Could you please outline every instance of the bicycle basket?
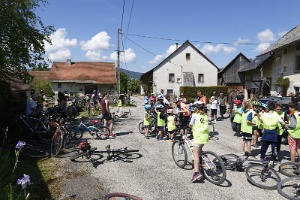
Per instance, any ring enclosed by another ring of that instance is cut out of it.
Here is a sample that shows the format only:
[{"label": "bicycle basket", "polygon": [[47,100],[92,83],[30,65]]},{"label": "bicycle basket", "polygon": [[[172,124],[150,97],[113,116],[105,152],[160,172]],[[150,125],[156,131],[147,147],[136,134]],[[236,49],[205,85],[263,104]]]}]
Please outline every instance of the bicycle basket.
[{"label": "bicycle basket", "polygon": [[91,145],[89,143],[85,142],[81,142],[78,147],[79,147],[80,150],[85,152],[89,150],[91,147]]}]

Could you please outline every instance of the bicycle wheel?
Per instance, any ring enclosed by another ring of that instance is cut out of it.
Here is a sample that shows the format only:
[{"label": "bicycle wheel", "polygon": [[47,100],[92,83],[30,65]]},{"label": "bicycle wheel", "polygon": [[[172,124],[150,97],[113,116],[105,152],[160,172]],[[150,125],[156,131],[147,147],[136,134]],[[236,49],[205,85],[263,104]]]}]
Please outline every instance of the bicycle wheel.
[{"label": "bicycle wheel", "polygon": [[144,126],[144,122],[140,122],[138,126],[139,126],[139,131],[142,135],[143,134],[145,133]]},{"label": "bicycle wheel", "polygon": [[70,135],[72,139],[74,139],[78,140],[82,138],[83,134],[84,131],[76,125],[74,126],[72,126],[70,130]]},{"label": "bicycle wheel", "polygon": [[108,127],[104,126],[100,126],[94,129],[94,130],[97,137],[97,138],[102,139],[108,139],[110,134],[110,131]]},{"label": "bicycle wheel", "polygon": [[106,195],[105,194],[104,200],[116,200],[116,199],[120,200],[124,199],[122,200],[141,200],[141,198],[128,194],[122,193],[110,193]]},{"label": "bicycle wheel", "polygon": [[280,173],[289,177],[298,176],[300,175],[300,169],[299,171],[300,164],[298,163],[288,162],[284,162],[286,163],[282,163],[279,167],[279,171]]},{"label": "bicycle wheel", "polygon": [[296,176],[298,177],[293,177],[287,178],[279,182],[277,186],[277,189],[279,193],[280,194],[286,198],[288,199],[295,200],[300,200],[300,176]]},{"label": "bicycle wheel", "polygon": [[24,147],[20,149],[20,154],[24,155],[28,157],[35,158],[42,158],[50,156],[48,155],[50,154],[46,151],[38,147],[37,147],[30,145],[25,145]]},{"label": "bicycle wheel", "polygon": [[119,116],[118,115],[114,115],[113,118],[114,123],[115,122],[119,121]]},{"label": "bicycle wheel", "polygon": [[269,190],[278,188],[277,187],[277,183],[281,181],[281,179],[275,170],[269,168],[267,172],[263,172],[264,165],[262,164],[252,164],[247,167],[245,171],[246,175],[247,178],[249,182],[258,187],[265,189],[269,189]]},{"label": "bicycle wheel", "polygon": [[51,146],[51,155],[56,156],[58,155],[61,148],[62,148],[63,140],[63,136],[60,130],[58,130],[58,132],[57,130],[53,136]]},{"label": "bicycle wheel", "polygon": [[75,155],[71,156],[70,159],[72,161],[76,161],[77,158],[84,157],[84,156],[87,157],[88,160],[90,156],[97,148],[96,147],[92,147],[89,151],[81,151]]},{"label": "bicycle wheel", "polygon": [[206,151],[202,152],[202,163],[201,168],[203,172],[205,178],[210,182],[214,184],[219,185],[223,183],[226,179],[226,170],[224,164],[222,160],[216,153],[209,151]]},{"label": "bicycle wheel", "polygon": [[172,156],[175,163],[178,167],[183,168],[186,166],[188,157],[187,152],[184,141],[175,141],[172,145]]}]

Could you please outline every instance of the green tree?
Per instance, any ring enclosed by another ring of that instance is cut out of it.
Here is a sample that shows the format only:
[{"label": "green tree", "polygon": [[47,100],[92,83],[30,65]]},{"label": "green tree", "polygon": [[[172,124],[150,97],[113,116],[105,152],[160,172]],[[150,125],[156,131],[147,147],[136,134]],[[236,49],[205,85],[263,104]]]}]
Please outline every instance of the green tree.
[{"label": "green tree", "polygon": [[45,26],[41,20],[41,18],[34,13],[35,9],[48,2],[45,0],[0,0],[0,22],[1,26],[0,31],[0,79],[7,81],[11,75],[20,78],[24,81],[28,81],[31,77],[26,70],[29,68],[35,69],[36,68],[42,69],[48,66],[44,59],[45,49],[45,41],[51,42],[49,37],[53,30],[53,26]]},{"label": "green tree", "polygon": [[130,91],[134,93],[138,93],[138,92],[140,88],[140,81],[136,79],[131,78],[128,82],[127,85],[128,83],[128,88],[126,88]]},{"label": "green tree", "polygon": [[129,80],[129,76],[124,73],[125,72],[120,72],[120,93],[127,93],[127,84]]},{"label": "green tree", "polygon": [[53,96],[54,94],[53,90],[51,86],[51,83],[49,81],[43,80],[36,80],[34,79],[31,83],[33,86],[36,92],[40,92],[42,90],[48,95],[49,95]]}]

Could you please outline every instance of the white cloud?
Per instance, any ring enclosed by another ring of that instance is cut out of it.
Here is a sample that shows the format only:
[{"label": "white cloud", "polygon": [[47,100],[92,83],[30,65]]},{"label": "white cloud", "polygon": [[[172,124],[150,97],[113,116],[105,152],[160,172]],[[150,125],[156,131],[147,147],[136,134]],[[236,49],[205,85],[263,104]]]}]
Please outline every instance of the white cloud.
[{"label": "white cloud", "polygon": [[271,42],[276,40],[274,33],[269,29],[267,29],[263,31],[258,33],[257,36],[258,40],[262,43],[266,43]]},{"label": "white cloud", "polygon": [[52,61],[66,61],[66,59],[71,57],[71,53],[69,49],[59,49],[59,50],[53,53],[49,53],[48,58]]},{"label": "white cloud", "polygon": [[[130,48],[125,50],[123,51],[125,52],[120,52],[120,62],[127,63],[132,63],[136,61],[136,57],[137,57],[134,51]],[[117,61],[117,52],[114,52],[110,54],[109,59],[114,60],[112,61]],[[108,57],[107,56],[103,56],[103,59],[108,59]]]},{"label": "white cloud", "polygon": [[206,44],[201,48],[201,52],[205,54],[207,54],[214,53],[214,54],[223,52],[227,54],[229,54],[235,52],[237,49],[234,47],[228,47],[223,44],[219,44],[215,46],[211,44]]},{"label": "white cloud", "polygon": [[234,47],[235,46],[246,44],[251,43],[250,39],[246,39],[238,38],[238,40],[234,43]]},{"label": "white cloud", "polygon": [[277,35],[280,37],[284,36],[288,31],[281,31],[283,32],[279,32]]},{"label": "white cloud", "polygon": [[89,40],[80,42],[81,48],[83,50],[101,51],[107,50],[110,46],[109,42],[111,38],[112,37],[108,36],[106,32],[100,32],[94,36]]},{"label": "white cloud", "polygon": [[68,39],[66,38],[67,32],[65,28],[59,28],[59,29],[54,32],[54,33],[50,35],[50,38],[52,43],[51,45],[47,42],[45,42],[45,49],[47,53],[54,52],[60,50],[65,50],[71,47],[76,47],[77,45],[77,39]]},{"label": "white cloud", "polygon": [[172,45],[167,49],[165,53],[158,55],[156,55],[153,59],[149,61],[149,64],[155,64],[161,61],[167,57],[171,54],[176,50],[176,45],[174,45],[176,44]]},{"label": "white cloud", "polygon": [[93,51],[89,50],[85,55],[90,61],[99,61],[101,60],[100,56],[101,58],[101,53],[98,51]]},{"label": "white cloud", "polygon": [[260,52],[265,50],[266,49],[272,44],[269,43],[261,43],[255,48],[255,52],[256,51]]}]

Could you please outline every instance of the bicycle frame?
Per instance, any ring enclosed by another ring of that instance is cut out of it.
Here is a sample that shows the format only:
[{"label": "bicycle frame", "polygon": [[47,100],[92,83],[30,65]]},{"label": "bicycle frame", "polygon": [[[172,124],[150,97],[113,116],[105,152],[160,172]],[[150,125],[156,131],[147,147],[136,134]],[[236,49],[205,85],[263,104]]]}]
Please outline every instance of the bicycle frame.
[{"label": "bicycle frame", "polygon": [[[49,130],[42,121],[41,119],[35,118],[34,117],[26,116],[21,114],[19,118],[20,121],[23,122],[30,131],[31,133],[30,137],[35,134],[40,133],[45,133],[49,132]],[[31,126],[28,122],[29,119],[36,121],[34,122],[38,122],[34,124],[34,127]],[[38,130],[40,127],[44,129],[44,131],[40,131]]]}]

